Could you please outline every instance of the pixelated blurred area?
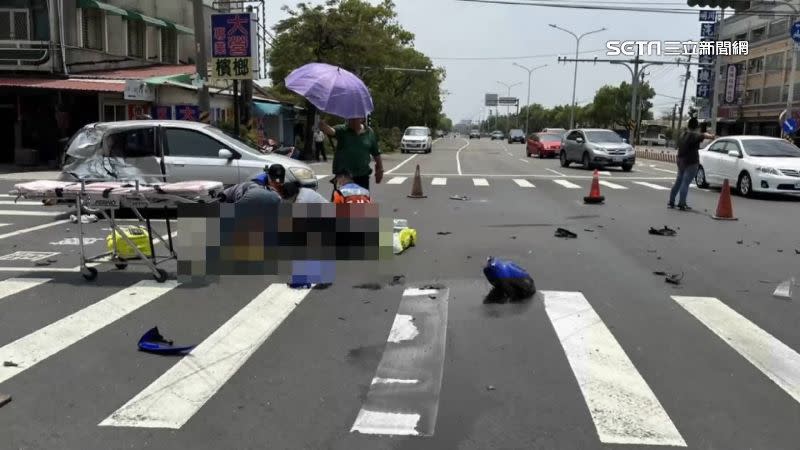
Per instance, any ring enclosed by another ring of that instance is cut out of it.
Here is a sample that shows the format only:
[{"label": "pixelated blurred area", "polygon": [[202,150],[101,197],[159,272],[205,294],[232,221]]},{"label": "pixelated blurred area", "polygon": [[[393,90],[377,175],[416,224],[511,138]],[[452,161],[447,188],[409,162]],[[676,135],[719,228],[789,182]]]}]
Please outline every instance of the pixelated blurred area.
[{"label": "pixelated blurred area", "polygon": [[335,271],[335,262],[384,261],[393,258],[393,219],[380,217],[379,204],[279,204],[258,206],[222,203],[180,205],[178,212],[178,239],[176,243],[178,258],[178,275],[191,278],[226,275],[289,275],[300,284],[331,283]]}]

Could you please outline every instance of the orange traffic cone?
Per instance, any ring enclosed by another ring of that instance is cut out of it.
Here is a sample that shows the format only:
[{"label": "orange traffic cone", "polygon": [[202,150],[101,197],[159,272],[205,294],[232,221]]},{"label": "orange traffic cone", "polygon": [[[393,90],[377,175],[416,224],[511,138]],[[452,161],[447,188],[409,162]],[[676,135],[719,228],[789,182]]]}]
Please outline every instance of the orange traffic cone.
[{"label": "orange traffic cone", "polygon": [[712,217],[713,219],[720,220],[738,220],[733,215],[730,187],[728,179],[725,179],[722,188],[716,212]]},{"label": "orange traffic cone", "polygon": [[420,172],[420,167],[417,163],[412,187],[412,191],[410,195],[407,196],[410,198],[427,198],[423,193]]},{"label": "orange traffic cone", "polygon": [[586,204],[599,204],[604,202],[604,196],[600,195],[599,177],[599,173],[596,168],[593,174],[593,178],[589,196],[583,198]]}]

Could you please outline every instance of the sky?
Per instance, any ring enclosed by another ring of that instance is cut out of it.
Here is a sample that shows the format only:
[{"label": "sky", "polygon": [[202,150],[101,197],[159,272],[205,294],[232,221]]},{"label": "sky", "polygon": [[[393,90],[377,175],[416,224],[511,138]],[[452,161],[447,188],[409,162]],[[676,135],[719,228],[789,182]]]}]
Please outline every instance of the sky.
[{"label": "sky", "polygon": [[[455,0],[395,0],[399,23],[407,30],[415,34],[415,48],[432,58],[435,65],[446,69],[446,78],[442,87],[444,91],[444,113],[455,122],[480,119],[486,92],[506,96],[509,90],[497,82],[509,84],[521,83],[511,89],[511,96],[519,98],[522,106],[527,102],[528,72],[511,64],[517,63],[530,68],[548,65],[533,72],[531,87],[531,103],[538,103],[550,107],[571,102],[575,63],[558,63],[558,55],[575,58],[575,37],[547,25],[552,23],[578,34],[603,28],[608,30],[583,37],[580,42],[581,58],[618,59],[607,55],[606,42],[610,40],[699,40],[700,24],[697,15],[642,12],[581,10],[527,6],[469,3]],[[631,82],[631,74],[625,67],[606,63],[578,63],[576,101],[579,105],[591,102],[596,91],[604,85],[618,85],[621,81]],[[658,94],[652,101],[656,119],[679,102],[684,87],[680,77],[685,73],[685,66],[670,65],[648,67],[645,78]],[[267,23],[271,27],[286,16],[280,7],[288,2],[267,2]],[[696,71],[693,67],[686,95],[687,103],[694,94]],[[674,56],[663,57],[653,56],[647,60],[674,61]],[[500,60],[463,60],[454,58],[507,58]],[[675,0],[669,4],[677,8],[686,3]]]}]

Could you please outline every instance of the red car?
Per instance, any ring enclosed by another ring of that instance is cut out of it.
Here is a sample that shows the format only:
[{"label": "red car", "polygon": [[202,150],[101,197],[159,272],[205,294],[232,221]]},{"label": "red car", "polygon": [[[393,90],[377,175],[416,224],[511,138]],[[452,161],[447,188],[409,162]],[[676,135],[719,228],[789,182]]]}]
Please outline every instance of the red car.
[{"label": "red car", "polygon": [[533,134],[527,139],[526,152],[528,158],[536,154],[539,158],[550,157],[558,157],[561,147],[562,134],[558,133],[548,133],[542,132]]}]

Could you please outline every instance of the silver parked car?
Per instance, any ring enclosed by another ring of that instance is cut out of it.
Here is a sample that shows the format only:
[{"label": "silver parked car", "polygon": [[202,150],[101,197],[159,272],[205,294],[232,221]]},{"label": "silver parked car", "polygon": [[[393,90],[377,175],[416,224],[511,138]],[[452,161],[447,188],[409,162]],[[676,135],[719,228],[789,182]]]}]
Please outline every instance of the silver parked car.
[{"label": "silver parked car", "polygon": [[634,165],[636,156],[633,147],[614,131],[603,129],[575,129],[565,133],[562,142],[560,156],[561,167],[567,167],[573,162],[580,162],[586,170],[599,166],[606,167],[619,166],[624,171],[630,171]]},{"label": "silver parked car", "polygon": [[280,155],[263,154],[253,147],[213,126],[191,121],[160,120],[139,120],[135,121],[106,122],[87,125],[75,134],[70,141],[60,179],[67,181],[73,180],[77,177],[103,180],[126,179],[137,179],[150,182],[163,180],[161,154],[168,182],[199,180],[219,181],[227,186],[250,180],[271,164],[282,164],[286,169],[287,181],[298,181],[305,187],[316,189],[318,183],[314,171],[306,163]]}]

